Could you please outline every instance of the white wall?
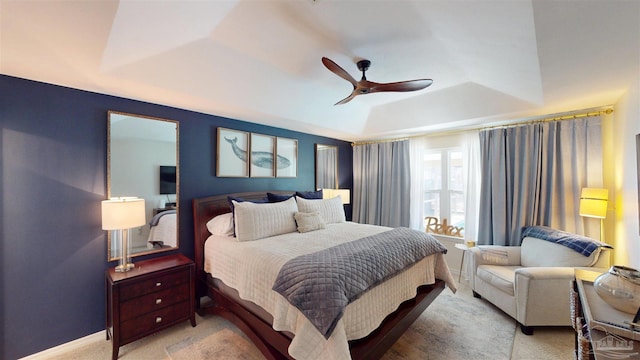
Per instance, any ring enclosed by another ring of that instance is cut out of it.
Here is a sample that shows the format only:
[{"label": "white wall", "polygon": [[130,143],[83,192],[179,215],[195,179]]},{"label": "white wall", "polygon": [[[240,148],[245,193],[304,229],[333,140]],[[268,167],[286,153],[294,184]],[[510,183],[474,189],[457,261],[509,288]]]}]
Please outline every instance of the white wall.
[{"label": "white wall", "polygon": [[609,242],[615,247],[613,259],[613,264],[624,265],[640,269],[640,248],[638,194],[638,169],[637,165],[635,136],[640,133],[640,74],[637,74],[634,84],[615,106],[612,134],[613,141],[612,154],[614,164],[613,195],[613,210],[608,213],[615,214],[606,220],[607,233],[613,233],[613,242]]}]

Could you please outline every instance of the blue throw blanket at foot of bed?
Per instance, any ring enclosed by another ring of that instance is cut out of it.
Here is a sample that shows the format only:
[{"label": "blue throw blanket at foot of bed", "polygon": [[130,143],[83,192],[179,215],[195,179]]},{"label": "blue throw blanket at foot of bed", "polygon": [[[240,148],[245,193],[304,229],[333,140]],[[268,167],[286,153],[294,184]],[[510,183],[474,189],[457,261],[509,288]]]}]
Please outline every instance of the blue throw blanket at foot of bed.
[{"label": "blue throw blanket at foot of bed", "polygon": [[429,255],[437,253],[446,253],[446,247],[429,234],[405,228],[397,228],[336,246],[314,253],[303,255],[290,260],[283,266],[272,289],[282,295],[305,315],[318,330],[328,339],[344,312],[345,307],[370,289]]}]

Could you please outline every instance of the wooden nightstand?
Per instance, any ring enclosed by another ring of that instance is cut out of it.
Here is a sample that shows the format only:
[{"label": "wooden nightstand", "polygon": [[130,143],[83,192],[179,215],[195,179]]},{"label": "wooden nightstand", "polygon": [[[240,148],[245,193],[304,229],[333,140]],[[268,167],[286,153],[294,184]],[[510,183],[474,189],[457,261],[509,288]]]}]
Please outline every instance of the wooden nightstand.
[{"label": "wooden nightstand", "polygon": [[106,298],[106,338],[113,341],[112,359],[118,359],[119,347],[186,320],[190,320],[192,326],[196,327],[195,316],[195,265],[191,260],[180,254],[176,254],[137,262],[134,269],[125,273],[115,272],[114,268],[107,269],[105,276]]}]

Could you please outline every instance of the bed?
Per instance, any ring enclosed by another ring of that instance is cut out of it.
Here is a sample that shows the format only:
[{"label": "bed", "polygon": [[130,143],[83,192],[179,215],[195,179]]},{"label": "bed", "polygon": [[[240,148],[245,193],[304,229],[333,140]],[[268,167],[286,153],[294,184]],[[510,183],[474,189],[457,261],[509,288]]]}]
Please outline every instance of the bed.
[{"label": "bed", "polygon": [[177,210],[166,210],[168,211],[163,211],[156,214],[149,223],[149,233],[147,243],[147,248],[154,248],[177,247]]},{"label": "bed", "polygon": [[[259,201],[265,198],[265,192],[248,192],[193,199],[195,253],[198,299],[205,294],[214,301],[205,306],[198,305],[199,312],[219,315],[233,322],[250,338],[267,359],[316,358],[336,358],[373,359],[380,358],[395,342],[413,322],[444,289],[446,284],[455,292],[455,283],[449,272],[442,253],[434,254],[420,261],[407,270],[376,286],[347,306],[334,331],[324,337],[308,325],[309,320],[279,294],[269,288],[249,292],[241,286],[237,289],[228,285],[244,279],[263,276],[270,282],[282,263],[275,261],[274,269],[253,270],[255,275],[243,275],[239,272],[247,266],[237,264],[229,270],[219,269],[225,257],[232,257],[230,264],[244,260],[239,256],[234,257],[224,252],[234,246],[228,238],[214,236],[206,226],[211,220],[230,211],[228,196],[248,200]],[[243,243],[243,253],[249,254],[254,251],[261,251],[257,246],[277,247],[272,244],[284,244],[294,237],[306,235],[295,232]],[[358,233],[371,234],[379,233],[383,228],[357,224],[337,223],[327,225],[325,229],[318,230],[316,235],[332,234],[323,238],[340,237],[344,227],[355,225]],[[294,193],[290,191],[273,191],[272,194],[286,195]],[[263,297],[275,299],[276,304],[265,301]],[[410,288],[404,285],[407,281],[415,285]],[[269,262],[259,260],[260,264]]]}]

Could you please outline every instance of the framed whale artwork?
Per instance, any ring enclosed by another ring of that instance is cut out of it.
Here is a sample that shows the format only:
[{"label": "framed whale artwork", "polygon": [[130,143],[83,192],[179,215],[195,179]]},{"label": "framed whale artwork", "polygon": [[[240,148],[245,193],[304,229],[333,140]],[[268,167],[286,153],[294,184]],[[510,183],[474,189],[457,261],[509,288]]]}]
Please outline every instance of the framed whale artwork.
[{"label": "framed whale artwork", "polygon": [[240,131],[222,128],[217,128],[217,145],[216,168],[216,177],[249,177],[249,172],[248,151],[250,142],[249,133]]},{"label": "framed whale artwork", "polygon": [[250,177],[274,177],[275,175],[274,163],[275,143],[275,137],[266,135],[251,133],[250,142],[251,153],[250,154]]},{"label": "framed whale artwork", "polygon": [[276,154],[277,152],[276,160],[277,164],[276,175],[278,177],[297,177],[297,166],[298,144],[298,140],[278,137],[276,143]]}]

